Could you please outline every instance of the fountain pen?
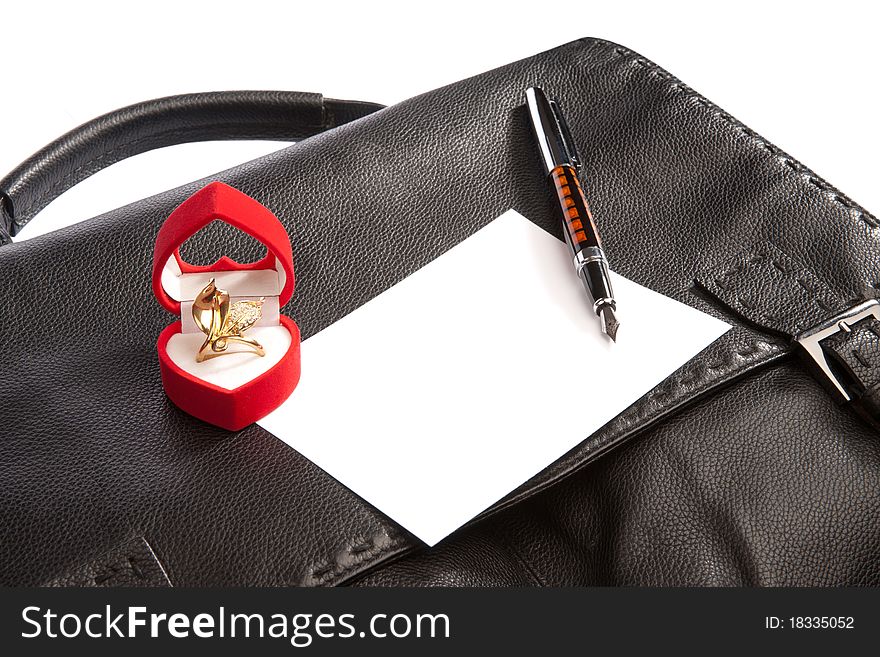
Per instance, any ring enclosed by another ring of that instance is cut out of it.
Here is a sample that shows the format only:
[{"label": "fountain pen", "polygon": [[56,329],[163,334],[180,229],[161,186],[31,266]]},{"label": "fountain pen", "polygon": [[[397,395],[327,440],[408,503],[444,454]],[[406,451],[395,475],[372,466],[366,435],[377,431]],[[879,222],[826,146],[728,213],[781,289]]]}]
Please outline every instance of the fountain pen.
[{"label": "fountain pen", "polygon": [[530,87],[525,92],[531,123],[539,149],[545,174],[557,200],[561,214],[565,239],[571,250],[576,271],[593,302],[593,309],[599,318],[602,332],[615,342],[619,324],[615,312],[617,308],[610,280],[608,264],[595,223],[579,182],[578,173],[581,164],[569,130],[556,102],[549,100],[540,88]]}]

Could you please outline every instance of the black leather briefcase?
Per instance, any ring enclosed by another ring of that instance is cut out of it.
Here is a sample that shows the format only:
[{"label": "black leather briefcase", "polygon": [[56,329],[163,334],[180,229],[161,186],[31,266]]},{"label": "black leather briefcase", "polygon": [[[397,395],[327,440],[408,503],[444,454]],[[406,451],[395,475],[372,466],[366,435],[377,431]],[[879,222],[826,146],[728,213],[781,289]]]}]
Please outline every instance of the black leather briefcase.
[{"label": "black leather briefcase", "polygon": [[[523,105],[523,89],[538,83],[561,101],[583,155],[585,179],[610,259],[620,274],[734,324],[731,331],[578,447],[435,548],[425,547],[308,461],[257,426],[232,434],[187,417],[165,398],[158,371],[154,341],[171,317],[152,299],[150,256],[157,229],[173,208],[208,181],[199,181],[42,237],[0,246],[0,527],[0,582],[9,585],[391,585],[864,585],[880,583],[880,444],[874,427],[880,372],[880,331],[872,289],[880,280],[880,231],[877,220],[838,190],[651,62],[616,44],[584,39],[386,108],[282,92],[229,92],[162,99],[117,111],[75,130],[40,152],[2,180],[2,230],[12,235],[59,193],[100,168],[134,153],[183,141],[237,138],[306,139],[289,148],[213,176],[258,199],[279,217],[293,238],[298,291],[285,313],[296,318],[305,339],[407,276],[511,207],[561,237],[536,159]],[[232,257],[255,257],[254,243],[218,226],[187,245],[193,262],[221,245]]]}]

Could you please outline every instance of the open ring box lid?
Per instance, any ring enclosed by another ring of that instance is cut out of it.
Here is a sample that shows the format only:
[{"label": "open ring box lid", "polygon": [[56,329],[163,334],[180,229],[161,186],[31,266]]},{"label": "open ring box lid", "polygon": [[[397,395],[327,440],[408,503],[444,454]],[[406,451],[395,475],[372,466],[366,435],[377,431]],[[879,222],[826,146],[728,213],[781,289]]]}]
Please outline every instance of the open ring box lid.
[{"label": "open ring box lid", "polygon": [[[163,386],[170,400],[187,413],[212,424],[230,430],[238,430],[258,420],[276,408],[288,398],[298,383],[300,372],[300,333],[297,325],[279,311],[292,297],[295,282],[290,241],[285,229],[272,212],[255,200],[228,185],[215,181],[194,194],[171,213],[160,229],[155,243],[152,282],[154,292],[161,305],[181,318],[161,331],[157,345]],[[266,353],[262,357],[247,348],[230,345],[230,353],[196,363],[196,355],[206,336],[197,326],[192,316],[192,301],[213,277],[218,288],[229,291],[231,301],[264,299],[262,317],[245,335],[260,342]],[[224,255],[208,267],[191,265],[181,258],[179,250],[183,243],[209,224],[219,220],[245,232],[266,246],[266,256],[257,262],[241,264]]]}]

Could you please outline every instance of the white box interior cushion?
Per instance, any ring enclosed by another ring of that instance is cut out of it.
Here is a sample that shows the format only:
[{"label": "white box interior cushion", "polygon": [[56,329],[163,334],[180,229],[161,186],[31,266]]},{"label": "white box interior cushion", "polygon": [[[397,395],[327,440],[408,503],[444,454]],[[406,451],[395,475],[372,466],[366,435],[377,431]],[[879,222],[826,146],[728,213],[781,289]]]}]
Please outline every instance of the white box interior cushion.
[{"label": "white box interior cushion", "polygon": [[274,326],[255,326],[246,332],[245,336],[258,341],[264,348],[267,355],[260,357],[244,345],[230,344],[229,348],[232,353],[209,359],[200,363],[196,362],[196,355],[205,338],[204,333],[177,333],[170,338],[167,344],[167,354],[174,363],[188,373],[207,382],[229,390],[237,388],[269,370],[277,364],[290,348],[291,336],[287,328],[281,324]]}]

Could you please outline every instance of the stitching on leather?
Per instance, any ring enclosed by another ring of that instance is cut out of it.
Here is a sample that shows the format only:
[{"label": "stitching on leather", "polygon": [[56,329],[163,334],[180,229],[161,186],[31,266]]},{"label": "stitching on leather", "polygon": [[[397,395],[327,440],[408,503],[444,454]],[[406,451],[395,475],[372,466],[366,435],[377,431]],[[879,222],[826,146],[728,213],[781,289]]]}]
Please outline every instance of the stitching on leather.
[{"label": "stitching on leather", "polygon": [[[609,428],[619,423],[625,428],[642,423],[650,417],[649,408],[658,405],[644,402],[658,402],[662,399],[684,395],[691,397],[697,396],[702,390],[738,370],[743,360],[748,364],[762,356],[773,347],[765,340],[757,339],[742,347],[733,349],[723,355],[724,361],[714,363],[710,366],[702,363],[698,360],[693,361],[691,365],[682,367],[644,397],[642,403],[637,403],[625,411],[609,424]],[[615,432],[614,429],[604,432],[604,436],[594,441],[591,452],[619,436],[626,431]]]},{"label": "stitching on leather", "polygon": [[811,294],[815,294],[815,293],[814,289],[809,286],[802,278],[797,278],[797,282],[807,293]]},{"label": "stitching on leather", "polygon": [[401,536],[393,536],[385,530],[379,530],[367,539],[360,535],[346,542],[345,546],[332,557],[318,562],[309,567],[301,583],[310,586],[331,586],[351,572],[357,569],[365,569],[405,542]]},{"label": "stitching on leather", "polygon": [[754,303],[739,296],[732,298],[731,302],[748,311],[742,314],[746,315],[751,314],[764,320],[767,324],[774,325],[776,318],[764,311],[758,309]]},{"label": "stitching on leather", "polygon": [[[152,547],[144,537],[140,536],[107,551],[96,558],[69,568],[42,585],[45,586],[71,585],[80,586],[86,585],[104,586],[120,578],[127,577],[130,573],[139,582],[158,584],[173,586],[165,567]],[[153,568],[157,570],[152,576],[149,571]]]},{"label": "stitching on leather", "polygon": [[773,259],[775,260],[771,260],[771,265],[784,274],[788,274],[788,268],[777,260]]},{"label": "stitching on leather", "polygon": [[[788,283],[792,281],[811,297],[811,302],[825,312],[833,312],[838,309],[827,302],[825,297],[835,297],[835,293],[818,279],[808,282],[807,278],[814,275],[807,269],[800,266],[781,251],[774,257],[769,252],[779,248],[768,243],[747,259],[747,263],[738,263],[712,279],[719,289],[732,295],[722,300],[738,310],[747,310],[743,314],[753,319],[758,318],[763,320],[771,327],[775,326],[780,320],[779,316],[773,313],[769,309],[759,308],[752,298],[735,293],[729,279],[738,275],[746,275],[751,267],[769,263],[771,276],[776,271],[776,280]],[[801,330],[801,323],[795,323],[795,330]]]},{"label": "stitching on leather", "polygon": [[773,155],[776,159],[799,175],[805,178],[810,185],[827,195],[831,201],[854,214],[869,227],[875,229],[880,227],[880,223],[875,217],[825,181],[808,168],[766,140],[713,103],[709,101],[660,66],[622,47],[614,47],[614,53],[619,56],[630,57],[632,63],[656,77],[667,81],[670,89],[692,99],[696,104],[705,107],[741,133],[754,141],[755,145]]},{"label": "stitching on leather", "polygon": [[832,307],[819,297],[817,296],[814,301],[821,309],[827,312],[831,312],[834,310]]},{"label": "stitching on leather", "polygon": [[97,586],[101,586],[127,570],[133,573],[136,579],[142,581],[146,579],[146,575],[141,568],[136,562],[135,555],[128,554],[124,559],[111,561],[102,565],[92,579],[93,583]]},{"label": "stitching on leather", "polygon": [[870,362],[862,355],[858,349],[852,349],[851,352],[853,356],[862,366],[867,368],[871,366]]},{"label": "stitching on leather", "polygon": [[[730,303],[746,310],[745,315],[752,315],[761,318],[770,325],[775,325],[778,320],[778,317],[764,310],[758,308],[756,303],[750,298],[737,294],[730,299]],[[731,286],[727,284],[730,278],[735,275],[743,273],[748,266],[739,263],[738,265],[722,273],[719,278],[724,280],[725,286],[718,286],[725,291],[731,291]],[[749,264],[755,264],[764,262],[765,254],[759,253],[749,259]],[[790,270],[781,269],[778,267],[773,267],[783,274],[784,279],[790,274]],[[720,279],[716,278],[716,282]]]}]

